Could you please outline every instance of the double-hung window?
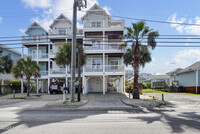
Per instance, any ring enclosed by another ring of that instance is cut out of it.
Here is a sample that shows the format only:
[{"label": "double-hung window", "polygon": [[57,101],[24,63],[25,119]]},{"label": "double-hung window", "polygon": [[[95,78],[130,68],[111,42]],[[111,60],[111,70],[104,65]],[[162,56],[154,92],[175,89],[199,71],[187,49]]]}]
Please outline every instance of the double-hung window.
[{"label": "double-hung window", "polygon": [[95,69],[100,69],[101,65],[101,59],[99,58],[93,58],[92,61],[92,68]]}]

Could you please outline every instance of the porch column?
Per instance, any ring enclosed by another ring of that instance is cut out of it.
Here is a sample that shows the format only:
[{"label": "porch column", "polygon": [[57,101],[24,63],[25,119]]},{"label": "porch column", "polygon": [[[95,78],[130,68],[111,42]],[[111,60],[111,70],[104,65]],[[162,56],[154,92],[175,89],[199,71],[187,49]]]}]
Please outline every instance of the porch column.
[{"label": "porch column", "polygon": [[103,75],[103,95],[105,95],[105,75]]},{"label": "porch column", "polygon": [[48,78],[50,75],[50,46],[51,44],[49,42],[48,47]]},{"label": "porch column", "polygon": [[37,58],[37,63],[38,65],[39,53],[39,47],[38,49],[39,44],[37,44],[37,54],[36,52],[37,56],[36,54]]},{"label": "porch column", "polygon": [[39,81],[40,80],[36,79],[36,91],[37,95],[39,91]]},{"label": "porch column", "polygon": [[21,79],[21,92],[23,95],[23,79]]},{"label": "porch column", "polygon": [[41,80],[41,92],[44,93],[44,80]]},{"label": "porch column", "polygon": [[124,75],[124,79],[123,77],[124,83],[123,81],[124,88],[123,89],[123,93],[125,93],[125,73]]},{"label": "porch column", "polygon": [[50,82],[50,77],[48,77],[48,87],[47,85],[48,91],[47,89],[48,93],[49,94],[50,94],[49,90]]},{"label": "porch column", "polygon": [[68,66],[66,64],[66,87],[68,87]]},{"label": "porch column", "polygon": [[86,76],[82,75],[82,90],[83,88],[82,92],[83,96],[85,93],[85,77]]},{"label": "porch column", "polygon": [[124,89],[124,76],[121,76],[121,83],[120,81],[121,87],[121,93],[123,93]]},{"label": "porch column", "polygon": [[4,92],[4,79],[2,79],[1,85],[2,85],[1,89],[1,93],[4,94],[5,90]]}]

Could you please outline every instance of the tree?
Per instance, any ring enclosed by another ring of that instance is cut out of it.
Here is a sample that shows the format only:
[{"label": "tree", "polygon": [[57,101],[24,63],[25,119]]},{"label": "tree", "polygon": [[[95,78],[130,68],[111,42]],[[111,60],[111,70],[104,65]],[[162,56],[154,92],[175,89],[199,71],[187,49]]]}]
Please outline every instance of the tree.
[{"label": "tree", "polygon": [[40,77],[40,67],[37,63],[36,61],[31,60],[30,56],[29,58],[28,56],[26,60],[22,58],[18,60],[16,64],[12,69],[13,74],[15,78],[23,78],[24,74],[26,76],[27,84],[28,85],[27,92],[27,96],[30,96],[30,80],[33,75],[35,78]]},{"label": "tree", "polygon": [[[132,27],[126,27],[127,33],[124,37],[127,39],[127,43],[131,41],[132,45],[130,49],[129,47],[124,55],[124,63],[127,65],[132,65],[134,69],[134,78],[133,95],[133,99],[138,99],[140,98],[139,93],[138,84],[139,68],[140,64],[143,68],[145,65],[145,64],[151,61],[151,54],[149,50],[149,46],[150,48],[151,46],[152,50],[156,47],[156,43],[157,44],[155,40],[159,35],[158,31],[154,31],[147,26],[146,25],[144,21],[141,21],[137,23],[132,23]],[[142,45],[142,42],[141,42],[144,38],[144,36],[147,40],[147,45]]]},{"label": "tree", "polygon": [[[60,47],[59,45],[58,52],[56,53],[55,62],[56,60],[56,64],[61,65],[65,68],[65,67],[70,66],[71,69],[71,50],[72,44],[70,43],[63,43]],[[86,62],[86,56],[83,49],[81,49],[81,66],[83,66]],[[77,55],[77,60],[76,58],[77,62],[75,63],[78,63],[78,52],[76,53]],[[79,46],[81,45],[77,45],[77,49]],[[77,65],[78,67],[78,64]]]},{"label": "tree", "polygon": [[2,50],[0,50],[0,73],[11,73],[13,62],[10,56],[9,55],[3,56],[2,55]]}]

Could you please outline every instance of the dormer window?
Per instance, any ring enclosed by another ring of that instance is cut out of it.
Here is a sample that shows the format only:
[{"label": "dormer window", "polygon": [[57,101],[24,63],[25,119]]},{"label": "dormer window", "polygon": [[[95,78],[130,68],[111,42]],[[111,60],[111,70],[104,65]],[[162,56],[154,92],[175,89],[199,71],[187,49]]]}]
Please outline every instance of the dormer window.
[{"label": "dormer window", "polygon": [[59,35],[66,35],[66,30],[59,30]]},{"label": "dormer window", "polygon": [[91,22],[91,27],[94,28],[98,28],[102,27],[102,23],[98,21],[94,22]]}]

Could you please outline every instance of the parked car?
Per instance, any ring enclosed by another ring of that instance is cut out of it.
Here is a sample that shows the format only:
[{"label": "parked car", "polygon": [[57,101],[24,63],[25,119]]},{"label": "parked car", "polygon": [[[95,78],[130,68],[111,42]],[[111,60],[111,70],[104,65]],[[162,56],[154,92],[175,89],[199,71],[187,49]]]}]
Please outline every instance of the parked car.
[{"label": "parked car", "polygon": [[65,87],[63,87],[64,83],[62,82],[51,82],[49,88],[50,94],[53,94],[53,92],[60,93],[63,91],[61,90]]}]

